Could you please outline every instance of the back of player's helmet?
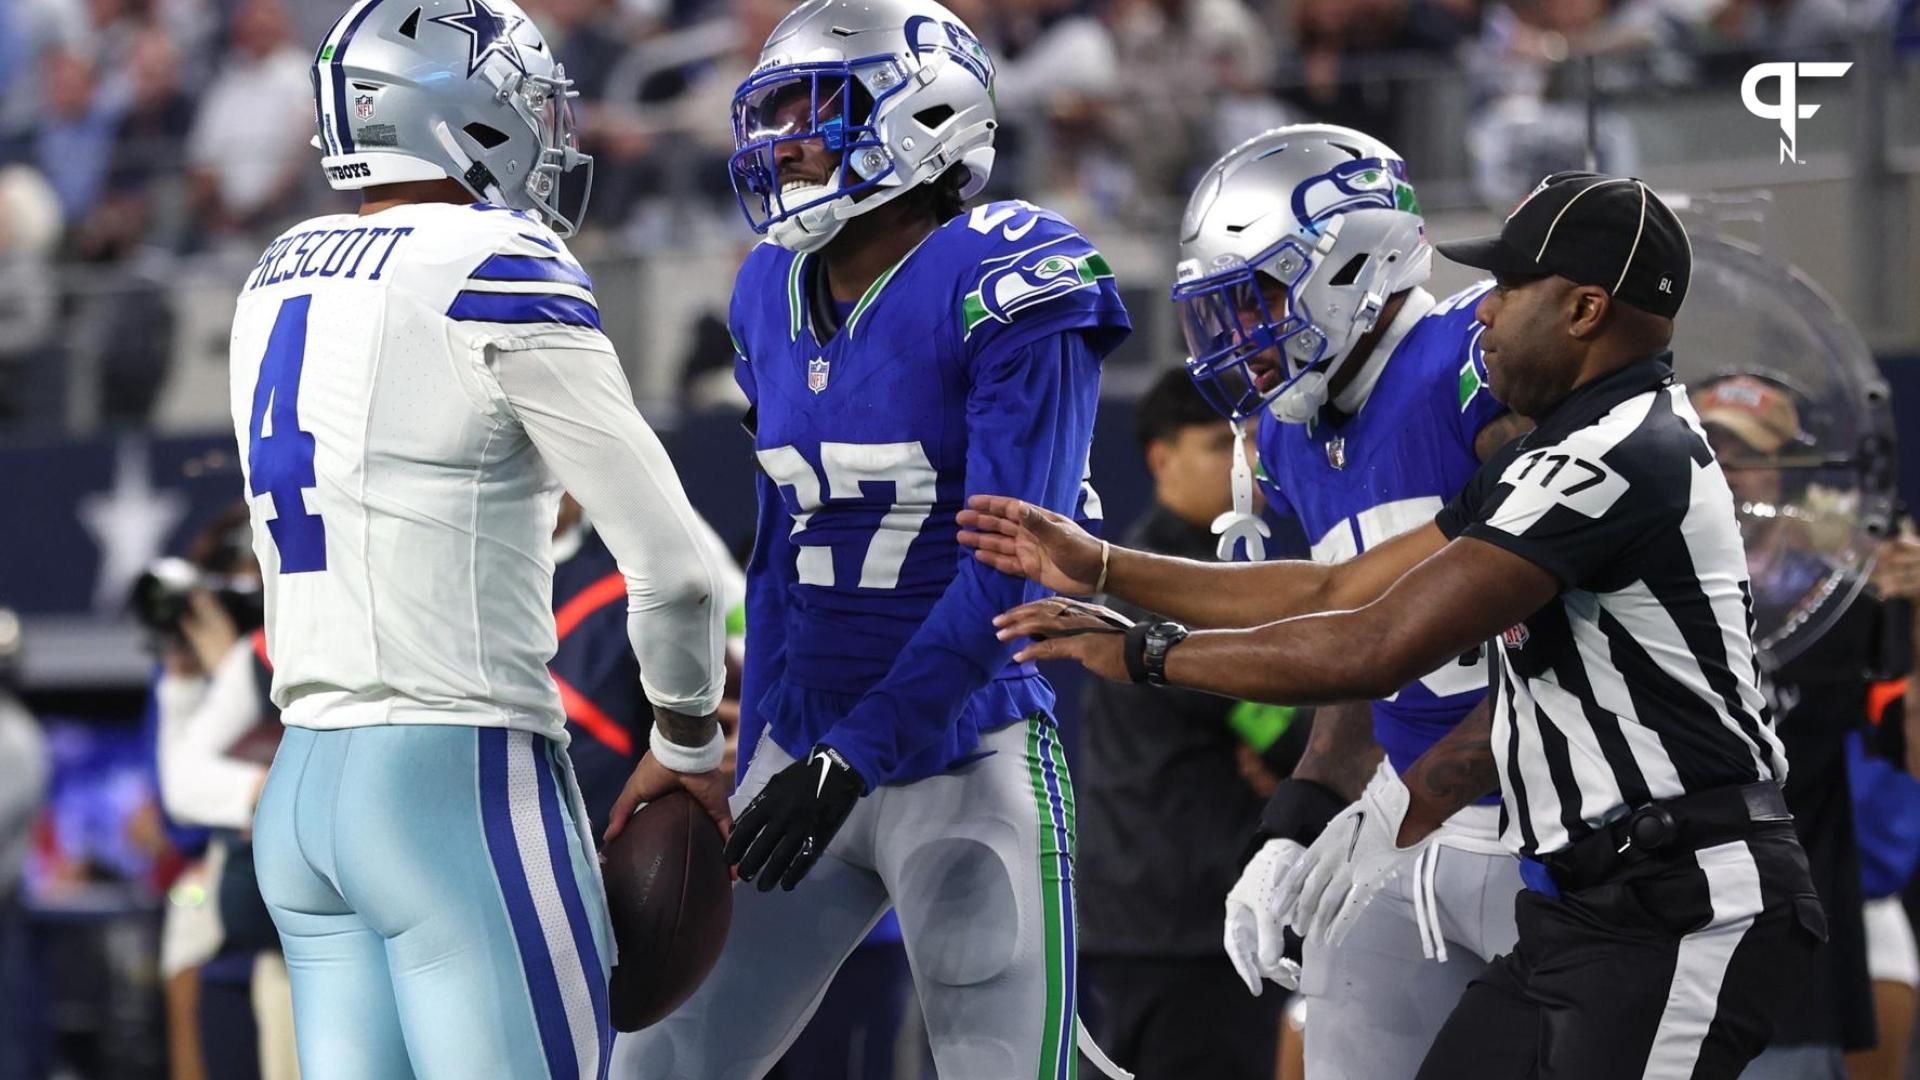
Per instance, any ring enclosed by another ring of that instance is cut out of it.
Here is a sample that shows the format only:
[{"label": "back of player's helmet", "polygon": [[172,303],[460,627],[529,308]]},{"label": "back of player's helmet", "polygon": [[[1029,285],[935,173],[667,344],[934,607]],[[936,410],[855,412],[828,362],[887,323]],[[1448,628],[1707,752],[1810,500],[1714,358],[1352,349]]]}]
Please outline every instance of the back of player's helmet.
[{"label": "back of player's helmet", "polygon": [[[332,27],[316,56],[313,73],[319,146],[326,177],[337,191],[405,182],[454,179],[480,200],[541,214],[557,233],[570,236],[582,219],[591,185],[591,158],[578,152],[567,77],[535,26],[512,0],[357,0]],[[589,169],[572,205],[562,210],[561,176],[585,165]]]},{"label": "back of player's helmet", "polygon": [[[828,243],[848,219],[872,210],[921,185],[935,182],[957,165],[967,170],[958,194],[969,199],[986,184],[993,164],[996,115],[992,92],[994,65],[973,33],[953,13],[931,0],[810,0],[785,17],[766,42],[756,68],[734,93],[733,114],[736,148],[730,170],[736,195],[750,226],[792,251],[814,251]],[[778,158],[783,145],[817,139],[838,159],[829,177],[782,180]]]},{"label": "back of player's helmet", "polygon": [[[1311,419],[1327,399],[1327,388],[1392,295],[1425,282],[1433,255],[1403,159],[1383,142],[1349,128],[1315,124],[1278,128],[1246,141],[1211,167],[1189,201],[1182,224],[1180,257],[1173,293],[1191,354],[1188,370],[1215,408],[1238,420],[1265,405],[1282,421],[1301,423]],[[1269,374],[1260,368],[1276,351],[1279,358]]]}]

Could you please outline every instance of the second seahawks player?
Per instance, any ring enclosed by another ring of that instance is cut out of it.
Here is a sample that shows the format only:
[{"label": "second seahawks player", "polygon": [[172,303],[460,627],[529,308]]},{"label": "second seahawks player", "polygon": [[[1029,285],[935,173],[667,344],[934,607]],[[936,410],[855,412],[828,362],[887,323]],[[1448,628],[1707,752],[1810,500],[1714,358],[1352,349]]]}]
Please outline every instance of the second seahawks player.
[{"label": "second seahawks player", "polygon": [[[1430,519],[1519,426],[1487,392],[1474,308],[1484,284],[1439,301],[1424,289],[1432,253],[1405,163],[1389,146],[1360,132],[1329,125],[1299,125],[1266,132],[1229,152],[1204,177],[1187,206],[1174,296],[1191,351],[1189,371],[1216,406],[1236,421],[1257,422],[1258,473],[1274,511],[1300,520],[1317,562],[1340,562]],[[1515,940],[1511,898],[1522,887],[1514,862],[1500,846],[1494,799],[1456,815],[1414,873],[1383,894],[1338,948],[1309,932],[1298,971],[1282,956],[1282,929],[1272,899],[1280,879],[1331,817],[1370,786],[1399,784],[1398,773],[1482,702],[1487,684],[1484,661],[1475,653],[1438,669],[1370,707],[1323,710],[1311,747],[1263,812],[1261,847],[1228,898],[1226,947],[1256,994],[1261,974],[1301,989],[1307,1000],[1306,1066],[1311,1080],[1411,1076],[1469,979]],[[1229,540],[1247,530],[1223,521]]]}]

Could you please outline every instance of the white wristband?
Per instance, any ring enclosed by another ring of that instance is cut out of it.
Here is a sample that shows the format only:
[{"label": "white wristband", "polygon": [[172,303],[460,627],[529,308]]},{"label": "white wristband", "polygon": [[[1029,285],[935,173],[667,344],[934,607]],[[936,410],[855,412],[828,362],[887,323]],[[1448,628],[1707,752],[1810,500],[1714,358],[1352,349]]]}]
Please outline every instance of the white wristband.
[{"label": "white wristband", "polygon": [[692,774],[709,772],[718,768],[724,759],[726,738],[724,731],[717,729],[712,739],[704,747],[694,748],[671,742],[655,722],[652,730],[649,751],[655,759],[671,771]]}]

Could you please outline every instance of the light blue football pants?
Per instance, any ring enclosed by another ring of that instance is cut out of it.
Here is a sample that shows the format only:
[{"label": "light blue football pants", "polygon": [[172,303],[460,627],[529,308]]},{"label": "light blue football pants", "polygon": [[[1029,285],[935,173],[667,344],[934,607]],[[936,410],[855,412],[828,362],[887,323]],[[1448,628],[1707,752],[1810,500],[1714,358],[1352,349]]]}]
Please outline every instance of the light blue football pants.
[{"label": "light blue football pants", "polygon": [[254,839],[259,883],[283,943],[292,988],[300,1067],[307,1080],[573,1080],[606,1077],[611,1040],[607,1001],[612,936],[595,857],[564,748],[529,732],[466,726],[411,725],[327,731],[287,728],[257,810]]}]

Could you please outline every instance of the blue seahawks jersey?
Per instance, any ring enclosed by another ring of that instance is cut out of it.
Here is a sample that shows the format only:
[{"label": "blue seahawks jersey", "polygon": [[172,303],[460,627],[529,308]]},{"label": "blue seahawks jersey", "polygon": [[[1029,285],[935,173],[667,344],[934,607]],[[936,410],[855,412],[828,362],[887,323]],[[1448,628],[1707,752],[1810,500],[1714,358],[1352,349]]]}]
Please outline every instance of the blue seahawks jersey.
[{"label": "blue seahawks jersey", "polygon": [[992,571],[957,544],[955,515],[968,493],[1007,493],[1069,514],[1081,509],[1102,358],[1123,340],[1130,326],[1107,263],[1066,220],[1021,201],[982,206],[941,226],[872,286],[831,332],[818,324],[819,259],[763,243],[751,253],[737,276],[730,318],[738,380],[751,402],[760,500],[755,551],[748,568],[747,645],[742,710],[760,710],[773,740],[798,758],[820,741],[836,747],[870,784],[906,782],[945,771],[974,753],[981,734],[1052,708],[1052,691],[1030,665],[1010,665],[1011,645],[996,641],[990,619],[1009,606],[1043,595],[1037,587]]},{"label": "blue seahawks jersey", "polygon": [[[1287,424],[1263,413],[1257,438],[1261,479],[1274,511],[1299,520],[1317,563],[1337,563],[1428,522],[1464,487],[1480,466],[1473,443],[1480,429],[1506,410],[1489,393],[1474,308],[1489,285],[1483,282],[1437,304],[1411,327],[1392,353],[1359,413],[1338,423]],[[1488,685],[1484,657],[1476,654],[1451,662],[1374,705],[1375,737],[1400,772],[1479,703]]]}]

